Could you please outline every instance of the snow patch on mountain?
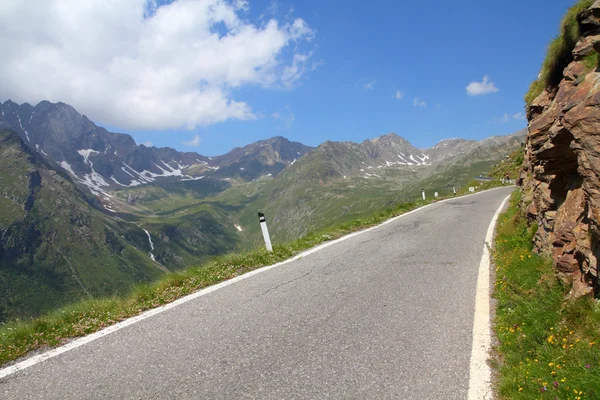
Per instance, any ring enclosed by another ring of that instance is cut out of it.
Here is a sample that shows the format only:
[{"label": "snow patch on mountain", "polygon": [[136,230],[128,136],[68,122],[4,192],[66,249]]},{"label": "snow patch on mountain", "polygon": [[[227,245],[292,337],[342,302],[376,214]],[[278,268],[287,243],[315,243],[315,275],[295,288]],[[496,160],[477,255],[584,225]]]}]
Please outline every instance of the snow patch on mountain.
[{"label": "snow patch on mountain", "polygon": [[31,141],[28,134],[27,130],[24,129],[22,125],[20,117],[17,112],[17,116],[20,128],[21,128],[26,135],[27,140],[30,142],[31,142]]},{"label": "snow patch on mountain", "polygon": [[65,161],[61,161],[59,164],[60,166],[72,175],[78,179],[79,179],[78,177],[73,170],[70,164]]}]

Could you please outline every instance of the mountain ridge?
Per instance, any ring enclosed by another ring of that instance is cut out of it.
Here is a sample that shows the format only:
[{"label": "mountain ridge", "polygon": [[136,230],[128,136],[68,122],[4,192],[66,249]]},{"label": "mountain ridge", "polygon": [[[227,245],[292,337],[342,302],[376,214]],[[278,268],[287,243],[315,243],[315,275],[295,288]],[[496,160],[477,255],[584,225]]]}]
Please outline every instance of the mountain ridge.
[{"label": "mountain ridge", "polygon": [[138,146],[130,135],[110,132],[94,123],[68,104],[43,101],[34,106],[27,103],[18,104],[8,100],[0,105],[0,127],[13,130],[31,147],[69,172],[76,181],[87,187],[96,195],[109,202],[111,196],[108,191],[117,187],[132,187],[151,183],[157,180],[198,180],[208,175],[252,180],[263,174],[276,174],[312,148],[280,137],[276,137],[253,143],[220,156],[208,157],[195,152],[181,152],[168,147],[148,147],[142,144]]}]

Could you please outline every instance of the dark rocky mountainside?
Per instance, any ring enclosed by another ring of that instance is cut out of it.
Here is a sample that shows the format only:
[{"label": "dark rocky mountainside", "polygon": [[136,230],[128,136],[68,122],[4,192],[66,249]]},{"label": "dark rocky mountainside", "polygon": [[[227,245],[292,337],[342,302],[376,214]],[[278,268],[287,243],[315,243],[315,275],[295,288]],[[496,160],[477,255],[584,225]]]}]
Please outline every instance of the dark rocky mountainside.
[{"label": "dark rocky mountainside", "polygon": [[[525,160],[520,180],[525,193],[524,202],[530,219],[536,221],[539,227],[534,239],[537,250],[553,258],[557,274],[563,281],[572,286],[571,297],[577,297],[587,294],[599,293],[598,266],[600,250],[600,69],[598,64],[600,48],[600,1],[595,1],[591,7],[563,21],[561,36],[557,40],[563,40],[563,54],[548,55],[555,58],[545,64],[539,80],[534,83],[528,96],[531,100],[528,109],[529,132],[527,136]],[[573,31],[569,26],[574,26],[579,37],[571,38],[571,47],[567,41]],[[535,92],[536,86],[546,89]],[[586,4],[580,1],[579,6]]]},{"label": "dark rocky mountainside", "polygon": [[294,163],[313,148],[297,142],[292,142],[282,136],[278,136],[269,139],[256,142],[241,148],[235,148],[226,154],[219,156],[213,158],[214,163],[221,168],[214,173],[215,177],[225,178],[240,177],[247,181],[252,180],[264,175],[269,175],[273,176],[278,174],[286,167]]},{"label": "dark rocky mountainside", "polygon": [[83,191],[72,183],[67,173],[54,167],[29,148],[16,133],[0,129],[0,293],[0,322],[15,317],[35,315],[60,305],[87,297],[127,292],[132,283],[152,281],[167,270],[153,261],[147,255],[150,250],[148,239],[144,231],[137,225],[109,217],[95,209],[96,199]]}]

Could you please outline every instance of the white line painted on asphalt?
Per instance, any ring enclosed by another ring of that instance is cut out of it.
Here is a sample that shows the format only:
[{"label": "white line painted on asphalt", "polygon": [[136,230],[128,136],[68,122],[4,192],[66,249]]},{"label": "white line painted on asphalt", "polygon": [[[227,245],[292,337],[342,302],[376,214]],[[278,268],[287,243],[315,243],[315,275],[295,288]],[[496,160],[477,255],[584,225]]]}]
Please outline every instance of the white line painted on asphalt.
[{"label": "white line painted on asphalt", "polygon": [[289,259],[273,265],[263,267],[215,285],[205,288],[165,305],[144,312],[134,317],[130,318],[91,334],[74,340],[60,347],[53,349],[41,354],[35,355],[13,365],[0,369],[0,379],[30,367],[108,335],[112,333],[192,300],[206,295],[220,289],[269,270],[289,263],[356,236],[372,231],[406,216],[423,210],[434,205],[462,198],[479,195],[499,188],[495,188],[489,190],[455,198],[451,198],[432,203],[392,218],[370,228],[364,229],[323,244],[299,254]]},{"label": "white line painted on asphalt", "polygon": [[491,345],[490,308],[490,255],[489,248],[492,244],[496,223],[499,215],[504,207],[510,196],[507,196],[503,201],[493,217],[488,228],[484,245],[483,252],[479,268],[476,292],[476,298],[473,328],[473,337],[470,361],[470,374],[468,394],[468,400],[473,400],[492,399],[491,376],[491,369],[487,362]]}]

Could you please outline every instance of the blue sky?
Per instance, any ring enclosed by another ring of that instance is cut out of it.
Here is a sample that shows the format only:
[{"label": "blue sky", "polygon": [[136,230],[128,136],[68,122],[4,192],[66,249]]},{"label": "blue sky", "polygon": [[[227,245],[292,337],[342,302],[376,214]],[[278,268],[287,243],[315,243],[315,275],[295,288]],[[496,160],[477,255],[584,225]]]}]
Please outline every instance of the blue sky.
[{"label": "blue sky", "polygon": [[[79,78],[65,87],[54,86],[35,92],[29,87],[8,85],[20,80],[9,75],[0,96],[33,103],[44,98],[69,103],[109,130],[131,134],[137,141],[210,155],[222,154],[234,147],[278,135],[313,146],[326,141],[360,141],[391,132],[401,135],[419,147],[428,147],[447,137],[477,139],[514,132],[526,126],[526,121],[514,115],[524,112],[523,95],[538,72],[548,43],[557,33],[560,19],[573,0],[508,0],[484,2],[472,0],[419,2],[392,0],[357,1],[313,0],[250,0],[233,11],[240,17],[238,22],[217,22],[207,28],[220,34],[242,31],[241,26],[262,29],[273,19],[289,40],[273,50],[282,65],[258,77],[237,76],[235,71],[220,79],[215,71],[208,72],[191,85],[200,91],[216,82],[215,98],[235,102],[237,108],[221,108],[208,116],[202,116],[189,122],[186,115],[168,118],[178,112],[186,114],[185,82],[176,80],[179,92],[161,81],[160,74],[151,75],[150,84],[135,87],[112,98],[93,86],[93,80],[102,80],[104,71],[73,62],[74,74]],[[127,56],[128,48],[116,45],[121,35],[128,36],[127,18],[140,11],[132,6],[130,15],[122,11],[125,28],[113,27],[114,40],[102,47],[93,36],[91,40],[107,54],[110,67],[133,64],[115,63],[117,51]],[[485,75],[497,90],[475,96],[468,95],[466,89],[471,82],[482,82]],[[121,87],[145,71],[143,65],[129,75],[113,75],[102,87]],[[118,19],[107,9],[113,0],[105,0],[94,13],[94,20],[101,20],[105,12],[107,25]],[[137,110],[135,106],[153,90],[159,94],[155,107]],[[256,35],[234,52],[258,52],[262,48]],[[163,94],[169,111],[162,116],[160,100]],[[172,54],[155,52],[171,58],[187,49],[182,47]],[[216,59],[230,56],[220,50],[212,53]],[[147,123],[128,119],[129,115],[138,116]],[[137,103],[121,103],[126,98],[135,98]],[[199,61],[183,59],[178,64],[194,63]],[[205,56],[198,65],[210,64]],[[95,92],[92,100],[84,92]],[[255,68],[263,71],[267,62]],[[61,72],[72,65],[60,65]],[[138,52],[130,60],[141,59]],[[76,95],[76,88],[87,88]],[[296,62],[294,55],[305,57]],[[304,25],[294,25],[300,18]]]}]

